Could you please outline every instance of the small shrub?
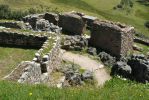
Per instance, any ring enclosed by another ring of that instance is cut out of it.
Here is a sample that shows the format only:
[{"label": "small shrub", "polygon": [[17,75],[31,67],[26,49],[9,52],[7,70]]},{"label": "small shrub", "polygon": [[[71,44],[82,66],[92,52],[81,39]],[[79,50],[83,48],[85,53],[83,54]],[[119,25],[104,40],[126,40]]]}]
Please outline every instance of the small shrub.
[{"label": "small shrub", "polygon": [[123,8],[123,7],[120,3],[119,5],[118,3],[117,8]]}]

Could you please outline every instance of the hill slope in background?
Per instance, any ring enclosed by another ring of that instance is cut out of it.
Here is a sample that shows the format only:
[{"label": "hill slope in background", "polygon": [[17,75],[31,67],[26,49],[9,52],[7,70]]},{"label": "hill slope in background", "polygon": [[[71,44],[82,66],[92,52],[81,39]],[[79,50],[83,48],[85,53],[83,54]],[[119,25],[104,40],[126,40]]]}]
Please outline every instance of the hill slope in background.
[{"label": "hill slope in background", "polygon": [[102,19],[105,19],[115,21],[120,21],[120,22],[134,26],[138,31],[149,37],[149,29],[147,29],[144,25],[144,24],[148,19],[149,21],[149,13],[148,15],[149,10],[149,6],[141,5],[140,3],[136,2],[138,0],[132,0],[134,3],[134,5],[129,14],[125,11],[121,10],[113,10],[113,7],[119,4],[120,2],[120,0],[0,0],[0,4],[5,4],[9,5],[12,9],[17,10],[15,9],[23,10],[32,7],[38,8],[40,6],[44,7],[48,7],[56,9],[59,11],[70,11],[74,10],[79,11],[92,15],[97,16]]}]

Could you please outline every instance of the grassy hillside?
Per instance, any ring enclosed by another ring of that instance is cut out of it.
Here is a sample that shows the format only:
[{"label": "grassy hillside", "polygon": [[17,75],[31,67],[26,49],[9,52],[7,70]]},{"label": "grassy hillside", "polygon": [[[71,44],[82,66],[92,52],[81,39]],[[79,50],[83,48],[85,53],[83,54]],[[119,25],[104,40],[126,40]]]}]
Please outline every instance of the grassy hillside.
[{"label": "grassy hillside", "polygon": [[129,24],[133,26],[140,32],[144,34],[149,37],[149,29],[145,28],[144,24],[148,19],[149,21],[149,13],[148,15],[149,10],[149,6],[145,6],[138,3],[137,0],[133,0],[134,4],[134,6],[130,13],[126,13],[126,11],[118,10],[113,10],[113,7],[119,4],[120,0],[0,0],[0,4],[6,4],[10,5],[11,8],[16,9],[26,9],[32,7],[34,7],[38,9],[43,8],[49,7],[49,8],[58,10],[59,11],[68,11],[75,10],[84,12],[91,15],[98,16],[99,18],[111,20],[115,21],[119,21],[123,23]]},{"label": "grassy hillside", "polygon": [[118,79],[115,78],[107,82],[103,88],[87,87],[69,88],[60,89],[56,88],[49,88],[43,85],[38,85],[32,86],[23,84],[19,84],[7,82],[0,81],[0,100],[148,100],[149,96],[148,91],[149,93],[149,85],[139,84],[134,83],[129,81],[125,81]]}]

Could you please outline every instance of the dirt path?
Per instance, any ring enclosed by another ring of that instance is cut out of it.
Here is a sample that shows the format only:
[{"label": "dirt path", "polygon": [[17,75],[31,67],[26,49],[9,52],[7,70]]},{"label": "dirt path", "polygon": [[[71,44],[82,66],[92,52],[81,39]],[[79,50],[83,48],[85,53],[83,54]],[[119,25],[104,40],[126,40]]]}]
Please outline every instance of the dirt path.
[{"label": "dirt path", "polygon": [[109,75],[104,67],[104,65],[100,63],[95,61],[95,60],[90,59],[89,57],[77,54],[75,54],[70,52],[64,51],[62,49],[63,55],[63,59],[69,61],[74,62],[74,63],[79,65],[84,69],[86,69],[94,72],[94,74],[95,78],[100,86],[104,84],[105,82],[106,81],[111,79],[110,75]]}]

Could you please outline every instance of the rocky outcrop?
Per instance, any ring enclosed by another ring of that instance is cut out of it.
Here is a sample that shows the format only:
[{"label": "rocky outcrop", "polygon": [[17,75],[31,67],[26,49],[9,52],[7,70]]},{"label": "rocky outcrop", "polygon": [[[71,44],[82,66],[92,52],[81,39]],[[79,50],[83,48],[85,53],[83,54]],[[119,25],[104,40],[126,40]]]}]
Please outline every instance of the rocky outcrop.
[{"label": "rocky outcrop", "polygon": [[149,60],[145,58],[145,56],[144,55],[140,55],[134,54],[135,55],[132,55],[131,59],[128,61],[128,65],[130,65],[132,69],[132,74],[131,74],[133,78],[137,81],[142,82],[144,83],[149,82]]},{"label": "rocky outcrop", "polygon": [[[94,78],[93,73],[93,72],[86,70],[85,71],[81,73],[80,71],[79,73],[80,67],[80,66],[72,64],[65,64],[65,66],[64,64],[60,70],[63,74],[64,72],[65,79],[63,83],[63,86],[66,86],[64,87],[68,86],[72,86],[83,85],[84,82],[88,80],[94,81],[93,80],[93,76]],[[66,84],[67,83],[69,84]]]},{"label": "rocky outcrop", "polygon": [[112,68],[112,70],[111,74],[114,75],[119,75],[125,78],[130,78],[128,79],[134,80],[138,82],[147,83],[149,82],[149,59],[142,54],[134,54],[129,58],[128,62],[125,62],[119,61],[115,64],[114,65]]},{"label": "rocky outcrop", "polygon": [[113,57],[107,53],[105,52],[101,52],[97,55],[99,56],[101,61],[107,66],[111,67],[115,64],[116,60],[116,59],[117,58]]},{"label": "rocky outcrop", "polygon": [[127,63],[119,61],[120,62],[118,62],[115,64],[114,65],[112,68],[112,73],[110,74],[114,75],[117,74],[121,76],[126,78],[130,78],[132,71],[131,67],[128,65],[127,64]]},{"label": "rocky outcrop", "polygon": [[94,56],[97,55],[97,51],[96,48],[92,47],[89,47],[87,50],[88,53]]},{"label": "rocky outcrop", "polygon": [[95,21],[93,24],[92,30],[91,31],[91,35],[90,44],[94,46],[95,47],[102,49],[119,58],[120,57],[122,56],[126,56],[130,54],[131,51],[132,53],[133,47],[133,36],[134,28],[132,27],[126,26],[119,23],[116,23],[104,21]]},{"label": "rocky outcrop", "polygon": [[82,18],[82,17],[76,14],[70,13],[63,13],[65,14],[61,14],[59,17],[59,26],[62,27],[62,30],[69,33],[69,35],[81,35],[84,31],[85,27],[85,23]]},{"label": "rocky outcrop", "polygon": [[62,48],[66,50],[77,50],[77,51],[81,50],[86,47],[88,46],[88,40],[85,38],[78,35],[74,36],[68,36],[64,37],[64,41],[62,41],[61,45],[62,43]]}]

